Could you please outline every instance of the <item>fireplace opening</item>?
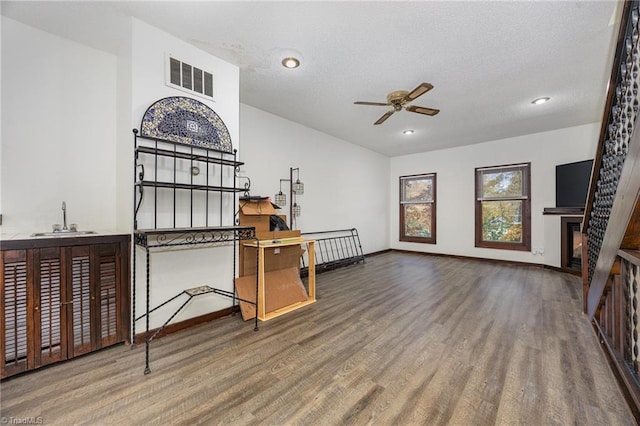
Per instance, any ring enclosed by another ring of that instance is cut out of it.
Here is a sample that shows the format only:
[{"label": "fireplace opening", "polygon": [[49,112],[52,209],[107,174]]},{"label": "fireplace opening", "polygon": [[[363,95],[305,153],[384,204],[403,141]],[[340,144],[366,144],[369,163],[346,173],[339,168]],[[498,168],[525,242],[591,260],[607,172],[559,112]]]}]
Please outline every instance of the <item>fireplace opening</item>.
[{"label": "fireplace opening", "polygon": [[561,217],[561,267],[578,271],[581,271],[582,265],[582,236],[580,230],[582,221],[582,217],[572,216]]}]

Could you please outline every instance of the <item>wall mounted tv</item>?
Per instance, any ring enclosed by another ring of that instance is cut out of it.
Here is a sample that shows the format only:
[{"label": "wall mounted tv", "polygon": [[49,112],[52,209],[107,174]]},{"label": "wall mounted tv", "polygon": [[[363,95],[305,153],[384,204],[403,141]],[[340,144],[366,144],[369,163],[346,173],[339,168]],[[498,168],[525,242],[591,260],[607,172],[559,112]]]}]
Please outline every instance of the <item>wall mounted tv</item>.
[{"label": "wall mounted tv", "polygon": [[587,197],[593,163],[593,160],[586,160],[577,162],[559,165],[556,166],[556,208],[567,208],[584,209]]}]

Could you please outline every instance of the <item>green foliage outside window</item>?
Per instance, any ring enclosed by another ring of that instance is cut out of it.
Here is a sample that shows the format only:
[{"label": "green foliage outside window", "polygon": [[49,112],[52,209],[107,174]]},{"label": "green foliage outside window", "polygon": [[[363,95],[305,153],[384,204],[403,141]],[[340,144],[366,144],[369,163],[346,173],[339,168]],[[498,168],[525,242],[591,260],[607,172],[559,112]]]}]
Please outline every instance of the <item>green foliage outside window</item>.
[{"label": "green foliage outside window", "polygon": [[[522,201],[482,201],[482,237],[484,241],[522,242]],[[520,197],[523,195],[522,169],[508,171],[486,172],[482,174],[482,198],[486,199]]]},{"label": "green foliage outside window", "polygon": [[431,222],[432,218],[431,211],[431,204],[412,204],[405,206],[405,216],[404,220],[405,236],[413,237],[428,238],[432,237],[431,228]]},{"label": "green foliage outside window", "polygon": [[433,201],[433,178],[419,177],[421,178],[404,179],[403,190],[403,202],[429,201]]},{"label": "green foliage outside window", "polygon": [[498,172],[494,173],[486,172],[482,174],[482,198],[505,198],[523,196],[522,174],[522,170],[513,170],[511,171]]},{"label": "green foliage outside window", "polygon": [[476,194],[478,205],[476,220],[476,245],[485,247],[525,250],[530,243],[530,234],[529,213],[530,209],[529,188],[529,164],[512,165],[476,169]]},{"label": "green foliage outside window", "polygon": [[482,203],[482,237],[484,241],[522,242],[522,219],[522,201],[487,201]]},{"label": "green foliage outside window", "polygon": [[424,174],[422,175],[405,176],[400,178],[400,240],[416,242],[435,243],[435,174]]}]

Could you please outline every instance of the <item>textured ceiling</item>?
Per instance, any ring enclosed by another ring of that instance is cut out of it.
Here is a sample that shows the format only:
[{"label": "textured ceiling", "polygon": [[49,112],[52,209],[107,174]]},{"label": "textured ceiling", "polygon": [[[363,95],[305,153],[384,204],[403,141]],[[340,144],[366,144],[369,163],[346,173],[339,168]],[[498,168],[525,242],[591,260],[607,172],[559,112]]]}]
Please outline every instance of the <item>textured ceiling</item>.
[{"label": "textured ceiling", "polygon": [[[122,2],[1,2],[2,14],[27,24],[115,54],[131,15],[240,67],[240,100],[244,103],[389,156],[441,149],[600,121],[618,24],[616,2],[577,1],[489,2],[485,1],[407,2],[389,1],[367,2],[172,2],[168,1]],[[384,102],[390,91],[412,89],[422,82],[430,82],[435,88],[412,103],[442,110],[434,118],[404,111],[393,114],[383,125],[372,125],[388,109],[384,107],[353,105],[354,101]],[[292,53],[301,58],[303,64],[296,70],[283,69],[279,60]],[[530,101],[541,96],[552,97],[548,104],[533,106]],[[409,128],[416,130],[412,136],[403,136],[400,131]]]}]

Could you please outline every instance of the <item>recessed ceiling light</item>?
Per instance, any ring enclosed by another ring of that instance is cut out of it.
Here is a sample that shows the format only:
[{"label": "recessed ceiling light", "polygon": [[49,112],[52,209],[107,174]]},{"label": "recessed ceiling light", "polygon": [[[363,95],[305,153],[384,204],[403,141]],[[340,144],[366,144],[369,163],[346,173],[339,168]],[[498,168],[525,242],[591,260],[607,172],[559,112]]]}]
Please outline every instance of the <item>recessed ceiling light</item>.
[{"label": "recessed ceiling light", "polygon": [[550,99],[550,97],[542,97],[536,99],[531,102],[532,104],[537,105],[543,104],[549,101]]},{"label": "recessed ceiling light", "polygon": [[282,65],[286,68],[293,69],[299,67],[300,63],[300,62],[297,58],[293,57],[287,57],[282,60]]},{"label": "recessed ceiling light", "polygon": [[407,129],[402,132],[403,135],[410,135],[414,133],[415,131],[412,129]]}]

